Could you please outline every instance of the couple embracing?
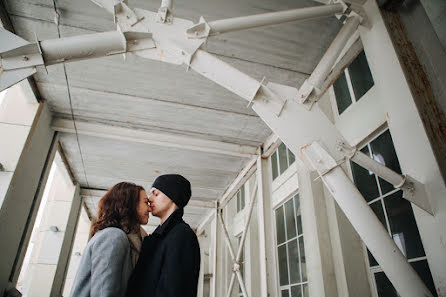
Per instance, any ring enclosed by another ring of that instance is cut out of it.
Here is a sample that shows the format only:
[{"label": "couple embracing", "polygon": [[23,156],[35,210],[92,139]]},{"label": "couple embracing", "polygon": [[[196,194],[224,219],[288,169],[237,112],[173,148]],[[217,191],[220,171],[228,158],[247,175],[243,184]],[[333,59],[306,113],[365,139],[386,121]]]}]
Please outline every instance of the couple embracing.
[{"label": "couple embracing", "polygon": [[[112,187],[100,200],[97,220],[93,223],[90,233],[91,238],[84,252],[71,292],[71,297],[195,297],[197,293],[197,285],[200,266],[200,250],[197,238],[193,230],[182,220],[183,210],[191,197],[191,187],[189,181],[179,174],[169,174],[157,177],[148,196],[143,187],[130,183],[122,182]],[[148,236],[140,226],[148,223],[150,212],[161,219],[160,225]]]}]

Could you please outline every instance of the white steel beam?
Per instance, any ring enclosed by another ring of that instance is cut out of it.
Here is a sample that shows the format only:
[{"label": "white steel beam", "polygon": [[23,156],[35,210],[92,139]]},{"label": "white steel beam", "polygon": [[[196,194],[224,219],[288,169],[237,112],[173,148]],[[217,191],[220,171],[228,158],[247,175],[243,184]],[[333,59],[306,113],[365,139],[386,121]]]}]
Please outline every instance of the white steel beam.
[{"label": "white steel beam", "polygon": [[253,191],[250,198],[250,202],[248,210],[248,212],[244,227],[238,250],[236,256],[236,263],[240,260],[244,244],[246,239],[247,231],[251,220],[253,208],[254,208],[254,204],[255,200],[256,200],[258,187],[257,186],[257,180],[256,180]]},{"label": "white steel beam", "polygon": [[234,196],[237,192],[252,175],[256,170],[255,163],[256,165],[256,157],[253,157],[242,170],[233,182],[224,193],[220,199],[218,199],[218,207],[219,209],[223,209],[226,205]]},{"label": "white steel beam", "polygon": [[342,143],[339,144],[339,149],[345,152],[348,158],[357,164],[374,173],[385,180],[390,183],[396,188],[403,190],[403,197],[421,208],[433,216],[433,210],[428,198],[424,185],[416,180],[407,175],[403,175],[396,172],[368,156],[355,148]]},{"label": "white steel beam", "polygon": [[[223,229],[225,237],[225,241],[229,250],[231,258],[233,262],[233,275],[236,275],[244,297],[248,297],[248,296],[244,283],[243,278],[240,272],[240,265],[239,260],[237,260],[235,252],[230,240],[229,234],[225,223],[222,216],[222,210],[218,210],[218,214],[217,215]],[[231,295],[232,287],[234,283],[234,282],[231,278],[230,286],[228,290],[227,296],[229,297]],[[238,250],[242,247],[241,243]]]},{"label": "white steel beam", "polygon": [[29,227],[33,224],[43,191],[41,191],[43,186],[41,182],[47,179],[47,173],[55,153],[52,147],[54,144],[54,132],[50,128],[51,114],[46,105],[41,103],[35,117],[27,139],[22,151],[11,181],[0,209],[0,248],[1,252],[0,257],[0,295],[3,295],[10,279],[11,275],[18,275],[17,271],[21,269],[16,265],[26,249],[24,245],[28,239],[24,238],[28,233]]},{"label": "white steel beam", "polygon": [[[352,16],[348,18],[336,37],[333,41],[308,79],[304,81],[303,85],[299,89],[298,99],[302,103],[306,102],[312,93],[316,96],[321,93],[322,85],[335,63],[349,39],[357,29],[361,21],[360,16]],[[310,105],[315,102],[309,101]]]},{"label": "white steel beam", "polygon": [[[192,197],[186,207],[187,209],[187,206],[201,208],[205,208],[210,209],[215,208],[215,201],[212,201],[208,199],[202,198],[198,198]],[[86,197],[90,197],[94,198],[98,200],[102,197],[104,196],[107,191],[105,190],[90,189],[86,188],[81,188],[81,196]]]},{"label": "white steel beam", "polygon": [[316,142],[315,142],[302,149],[302,153],[305,159],[319,174],[322,180],[359,235],[382,268],[384,272],[400,295],[404,297],[433,296],[432,295],[421,279],[402,253],[359,191],[333,158]]},{"label": "white steel beam", "polygon": [[154,132],[146,130],[140,130],[83,121],[76,121],[76,130],[72,120],[59,118],[55,118],[52,123],[52,128],[56,131],[67,133],[77,133],[81,135],[86,135],[99,137],[113,139],[170,147],[178,148],[202,152],[244,157],[248,158],[255,155],[257,148],[252,146],[242,145],[237,144],[197,138],[175,134],[167,133]]},{"label": "white steel beam", "polygon": [[[200,222],[196,230],[196,234],[199,235],[203,232],[208,223],[213,219],[215,215],[215,211],[210,211],[207,216]],[[214,206],[214,209],[216,209],[216,203]]]},{"label": "white steel beam", "polygon": [[346,10],[347,6],[345,4],[337,3],[320,6],[308,7],[268,13],[246,16],[232,18],[213,21],[207,23],[202,16],[200,22],[187,30],[187,33],[190,38],[203,38],[224,33],[243,30],[295,21],[302,20],[307,20],[316,18],[332,16],[336,14],[341,14]]},{"label": "white steel beam", "polygon": [[233,272],[228,290],[226,296],[229,297],[231,294],[234,283],[235,277],[236,275],[244,296],[248,297],[248,295],[244,283],[243,278],[239,270],[241,257],[246,238],[247,232],[250,222],[257,192],[257,179],[254,186],[254,190],[250,197],[250,202],[247,216],[243,230],[241,239],[236,254],[235,253],[230,240],[229,234],[227,230],[226,226],[221,213],[222,209],[218,212],[218,216],[221,224],[223,228],[227,245],[230,252],[231,257],[233,261]]},{"label": "white steel beam", "polygon": [[219,230],[218,225],[218,213],[219,211],[217,207],[212,211],[214,215],[213,216],[215,219],[214,229],[213,230],[214,234],[212,247],[213,249],[213,256],[212,263],[213,261],[212,270],[212,275],[211,292],[210,297],[217,297],[217,283],[218,285],[217,279],[218,263],[219,263],[218,259],[219,245],[219,235],[220,235],[218,231]]},{"label": "white steel beam", "polygon": [[262,145],[262,156],[263,158],[267,158],[273,154],[274,152],[282,142],[281,141],[279,137],[274,133],[272,133],[272,134],[268,136]]},{"label": "white steel beam", "polygon": [[262,168],[262,156],[259,154],[256,161],[257,185],[258,189],[257,192],[258,198],[257,207],[257,211],[259,235],[259,246],[260,280],[260,285],[261,297],[265,297],[269,296],[268,291],[268,282],[267,259],[266,244],[267,244],[265,236],[266,229],[265,224],[265,215],[264,186],[263,180],[264,176],[264,171]]},{"label": "white steel beam", "polygon": [[363,49],[363,46],[360,38],[358,37],[352,44],[345,53],[339,61],[334,65],[332,69],[326,77],[324,81],[319,88],[318,94],[310,94],[309,100],[313,102],[319,100],[322,96],[334,82],[344,70],[346,68],[347,68]]},{"label": "white steel beam", "polygon": [[82,200],[80,193],[80,188],[79,184],[76,184],[69,215],[60,252],[52,286],[51,290],[50,297],[56,297],[63,296],[64,285],[68,270],[70,262],[71,254],[74,243],[77,228],[81,210]]}]

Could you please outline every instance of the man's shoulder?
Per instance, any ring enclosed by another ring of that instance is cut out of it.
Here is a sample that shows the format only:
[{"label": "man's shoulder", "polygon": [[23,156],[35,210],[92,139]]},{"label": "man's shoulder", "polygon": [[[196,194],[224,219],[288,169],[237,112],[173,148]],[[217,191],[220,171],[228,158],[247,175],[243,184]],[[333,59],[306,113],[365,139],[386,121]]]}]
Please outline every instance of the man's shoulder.
[{"label": "man's shoulder", "polygon": [[196,238],[196,235],[192,228],[185,222],[183,221],[181,221],[172,228],[171,232],[169,232],[171,236],[178,237],[192,238]]}]

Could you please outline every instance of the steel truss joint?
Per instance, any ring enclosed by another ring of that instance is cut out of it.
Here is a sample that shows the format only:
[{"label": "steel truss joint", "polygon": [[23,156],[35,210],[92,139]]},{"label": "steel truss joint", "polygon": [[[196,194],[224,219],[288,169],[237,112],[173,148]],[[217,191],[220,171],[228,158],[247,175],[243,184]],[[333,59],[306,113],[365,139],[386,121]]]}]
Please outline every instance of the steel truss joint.
[{"label": "steel truss joint", "polygon": [[203,16],[201,16],[199,22],[195,24],[186,30],[187,37],[190,39],[206,39],[208,38],[210,34],[211,28]]}]

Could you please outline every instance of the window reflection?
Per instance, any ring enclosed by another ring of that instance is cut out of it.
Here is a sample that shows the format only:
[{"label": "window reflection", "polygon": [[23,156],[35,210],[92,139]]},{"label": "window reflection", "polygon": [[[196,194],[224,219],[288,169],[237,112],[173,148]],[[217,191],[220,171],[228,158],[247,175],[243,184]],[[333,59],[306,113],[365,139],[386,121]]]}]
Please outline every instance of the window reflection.
[{"label": "window reflection", "polygon": [[333,84],[333,88],[335,93],[336,101],[339,115],[340,114],[341,114],[352,104],[352,100],[349,92],[346,77],[344,71]]},{"label": "window reflection", "polygon": [[398,191],[387,198],[384,201],[390,226],[392,237],[398,239],[394,242],[399,246],[403,253],[405,255],[410,259],[425,256],[424,250],[414,216],[411,203],[402,197],[402,191]]}]

